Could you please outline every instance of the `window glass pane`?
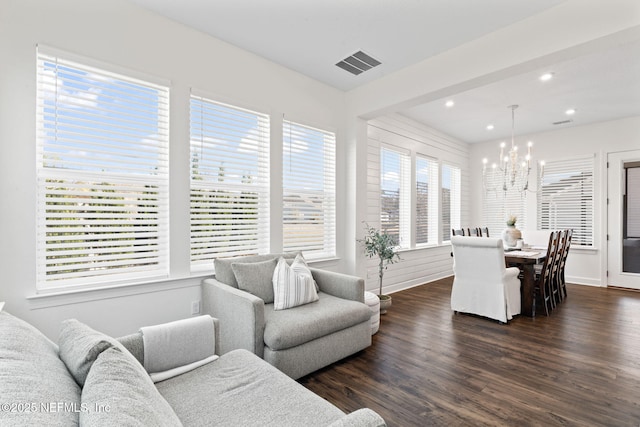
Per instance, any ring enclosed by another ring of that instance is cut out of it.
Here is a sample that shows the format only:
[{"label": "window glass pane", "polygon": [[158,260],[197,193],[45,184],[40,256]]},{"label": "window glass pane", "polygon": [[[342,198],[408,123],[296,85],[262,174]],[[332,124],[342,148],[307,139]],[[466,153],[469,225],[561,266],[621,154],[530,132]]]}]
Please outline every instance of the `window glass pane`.
[{"label": "window glass pane", "polygon": [[191,231],[191,262],[192,268],[202,265],[210,265],[213,258],[267,253],[269,249],[269,121],[266,115],[216,102],[192,95],[191,102],[190,130],[191,136],[191,204],[190,209]]},{"label": "window glass pane", "polygon": [[594,194],[593,181],[594,157],[590,156],[581,158],[546,162],[542,183],[538,193],[538,229],[547,229],[551,230],[564,229],[573,229],[572,244],[587,246],[593,246],[593,198]]},{"label": "window glass pane", "polygon": [[286,121],[283,128],[283,246],[285,252],[300,251],[309,259],[336,256],[335,217],[335,134]]},{"label": "window glass pane", "polygon": [[130,282],[168,276],[168,88],[64,59],[39,50],[37,57],[37,170],[38,180],[37,199],[37,289],[44,290]]},{"label": "window glass pane", "polygon": [[485,190],[483,196],[483,226],[488,227],[490,236],[501,236],[503,230],[507,227],[506,222],[508,218],[512,215],[517,218],[516,227],[521,230],[527,229],[526,202],[527,193],[516,189],[524,187],[524,180],[522,176],[517,176],[513,187],[509,184],[504,183],[505,177],[502,171],[488,167],[483,175]]},{"label": "window glass pane", "polygon": [[417,156],[416,159],[416,244],[436,244],[438,236],[437,232],[438,222],[438,166],[436,161],[425,157]]},{"label": "window glass pane", "polygon": [[450,241],[451,230],[460,228],[461,203],[460,194],[461,173],[459,168],[451,165],[443,164],[442,169],[442,241]]},{"label": "window glass pane", "polygon": [[392,236],[400,247],[409,247],[410,241],[409,237],[410,231],[410,175],[409,167],[410,157],[406,154],[385,148],[381,148],[381,172],[380,181],[381,185],[380,202],[381,209],[380,216],[381,230]]}]

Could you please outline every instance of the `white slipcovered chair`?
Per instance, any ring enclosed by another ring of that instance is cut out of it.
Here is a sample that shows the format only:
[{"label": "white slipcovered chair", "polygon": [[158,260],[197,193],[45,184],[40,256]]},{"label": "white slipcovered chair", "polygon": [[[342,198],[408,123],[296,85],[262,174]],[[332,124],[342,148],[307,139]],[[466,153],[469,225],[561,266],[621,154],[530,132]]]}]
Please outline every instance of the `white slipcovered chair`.
[{"label": "white slipcovered chair", "polygon": [[515,267],[505,268],[505,260],[502,239],[493,238],[453,236],[451,240],[454,259],[454,280],[451,296],[451,308],[456,312],[470,313],[490,318],[505,323],[521,311],[520,280],[518,279],[519,269]]}]

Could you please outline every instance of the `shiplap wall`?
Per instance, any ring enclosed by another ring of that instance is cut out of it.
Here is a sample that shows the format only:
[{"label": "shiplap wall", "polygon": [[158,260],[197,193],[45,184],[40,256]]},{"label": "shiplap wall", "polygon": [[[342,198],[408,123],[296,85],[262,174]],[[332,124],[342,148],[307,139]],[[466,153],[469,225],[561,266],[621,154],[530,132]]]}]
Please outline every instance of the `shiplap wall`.
[{"label": "shiplap wall", "polygon": [[[470,218],[468,165],[469,159],[469,147],[467,143],[462,142],[399,114],[372,119],[368,122],[367,219],[368,224],[375,227],[380,227],[380,145],[384,144],[410,151],[414,164],[416,153],[436,159],[441,167],[442,162],[461,168],[461,225],[466,226]],[[446,243],[431,246],[404,250],[400,252],[401,261],[391,265],[385,273],[382,292],[389,293],[433,281],[453,274],[452,269],[451,246]],[[375,259],[367,259],[366,289],[377,292],[378,284],[378,264]],[[438,241],[442,241],[441,235]]]}]

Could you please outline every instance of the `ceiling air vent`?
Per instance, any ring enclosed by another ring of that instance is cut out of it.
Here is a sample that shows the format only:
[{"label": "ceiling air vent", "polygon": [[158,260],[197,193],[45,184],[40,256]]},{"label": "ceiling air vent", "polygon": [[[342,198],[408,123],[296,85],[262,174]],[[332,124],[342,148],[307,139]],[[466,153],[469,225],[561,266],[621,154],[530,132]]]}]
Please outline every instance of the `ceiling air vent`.
[{"label": "ceiling air vent", "polygon": [[574,120],[569,119],[567,120],[559,121],[551,123],[554,125],[561,125],[569,123],[570,123]]},{"label": "ceiling air vent", "polygon": [[355,75],[359,75],[363,72],[368,70],[381,64],[381,62],[375,59],[361,51],[359,51],[337,63],[336,66],[337,66]]}]

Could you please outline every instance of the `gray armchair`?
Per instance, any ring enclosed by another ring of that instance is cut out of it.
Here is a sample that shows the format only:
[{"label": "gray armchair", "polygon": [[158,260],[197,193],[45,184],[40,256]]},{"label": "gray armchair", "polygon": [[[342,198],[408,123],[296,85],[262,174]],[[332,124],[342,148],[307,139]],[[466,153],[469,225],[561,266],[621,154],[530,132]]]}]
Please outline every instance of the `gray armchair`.
[{"label": "gray armchair", "polygon": [[263,299],[239,288],[231,267],[234,262],[246,263],[266,261],[279,255],[265,255],[222,260],[216,260],[216,278],[206,279],[202,282],[203,311],[220,320],[220,354],[241,348],[251,351],[291,377],[296,379],[368,347],[371,343],[370,310],[364,303],[364,279],[319,269],[310,268],[319,289],[319,301],[284,310],[273,310],[273,303],[265,303]]}]

